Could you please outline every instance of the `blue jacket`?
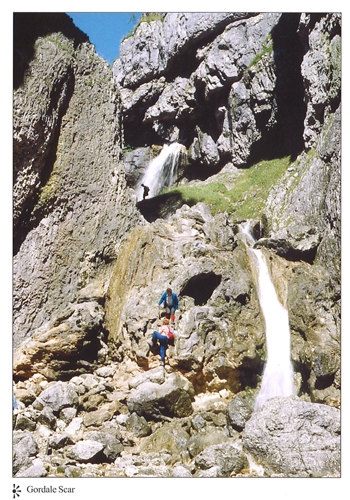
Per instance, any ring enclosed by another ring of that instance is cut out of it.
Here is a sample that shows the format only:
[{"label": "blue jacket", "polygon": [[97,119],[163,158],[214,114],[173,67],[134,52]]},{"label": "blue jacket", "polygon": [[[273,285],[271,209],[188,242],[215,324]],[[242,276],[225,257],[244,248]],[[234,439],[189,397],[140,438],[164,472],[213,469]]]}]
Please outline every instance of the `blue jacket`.
[{"label": "blue jacket", "polygon": [[[173,302],[173,306],[176,311],[178,308],[178,298],[176,294],[174,293],[172,293]],[[164,302],[164,306],[166,305],[166,301],[167,293],[166,291],[162,296],[159,302],[159,306],[160,305]]]}]

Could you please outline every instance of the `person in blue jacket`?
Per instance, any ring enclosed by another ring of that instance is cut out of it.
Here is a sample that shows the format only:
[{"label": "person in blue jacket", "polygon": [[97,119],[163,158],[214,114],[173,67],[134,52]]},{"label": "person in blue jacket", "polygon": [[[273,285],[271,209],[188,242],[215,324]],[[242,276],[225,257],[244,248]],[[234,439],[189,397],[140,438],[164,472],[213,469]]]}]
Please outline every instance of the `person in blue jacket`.
[{"label": "person in blue jacket", "polygon": [[174,322],[175,318],[175,312],[178,308],[178,298],[176,294],[172,292],[172,288],[167,288],[166,293],[165,291],[161,298],[158,305],[160,306],[164,301],[165,312],[166,318],[170,318],[171,322]]}]

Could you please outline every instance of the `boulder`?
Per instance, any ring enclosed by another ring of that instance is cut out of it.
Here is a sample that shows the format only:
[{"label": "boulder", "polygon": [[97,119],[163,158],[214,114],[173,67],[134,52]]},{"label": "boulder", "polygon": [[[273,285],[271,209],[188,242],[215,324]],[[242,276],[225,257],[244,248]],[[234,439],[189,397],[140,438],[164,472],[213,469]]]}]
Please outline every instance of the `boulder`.
[{"label": "boulder", "polygon": [[34,431],[36,427],[36,422],[35,422],[26,416],[22,414],[18,414],[16,419],[15,428],[17,430],[23,430]]},{"label": "boulder", "polygon": [[91,440],[100,443],[104,446],[103,450],[103,454],[108,462],[113,462],[120,454],[123,451],[124,447],[121,442],[121,435],[118,429],[114,429],[110,428],[99,431],[91,431],[85,434],[85,440]]},{"label": "boulder", "polygon": [[160,428],[153,432],[151,436],[145,437],[140,444],[140,450],[147,453],[154,453],[159,452],[164,449],[169,451],[174,457],[180,457],[187,449],[187,445],[190,437],[188,433],[178,425],[175,422],[174,424],[166,423]]},{"label": "boulder", "polygon": [[75,445],[68,449],[66,453],[68,457],[79,462],[86,463],[96,459],[101,453],[104,448],[103,444],[94,440],[87,440],[89,439],[80,441]]},{"label": "boulder", "polygon": [[29,467],[32,463],[31,457],[35,456],[39,451],[38,446],[31,432],[27,431],[29,430],[24,431],[18,430],[20,431],[14,431],[13,436],[13,473],[15,474],[22,468]]},{"label": "boulder", "polygon": [[137,387],[141,384],[145,382],[151,382],[159,384],[162,384],[165,380],[165,376],[164,371],[162,367],[156,367],[156,368],[148,370],[130,379],[129,383],[129,387],[133,389]]},{"label": "boulder", "polygon": [[203,470],[207,470],[216,467],[219,469],[216,477],[228,477],[232,472],[239,473],[242,469],[249,468],[248,460],[244,453],[236,448],[234,441],[231,440],[224,443],[209,446],[195,457],[195,462],[196,466]]},{"label": "boulder", "polygon": [[89,411],[94,411],[98,409],[98,408],[105,400],[106,399],[104,395],[97,393],[93,394],[89,393],[85,394],[79,398],[79,406],[82,410]]},{"label": "boulder", "polygon": [[185,467],[179,465],[175,467],[174,468],[171,475],[171,476],[177,478],[187,478],[192,477],[192,475],[189,470]]},{"label": "boulder", "polygon": [[154,477],[158,478],[165,477],[170,477],[171,474],[167,466],[161,465],[149,465],[147,466],[143,466],[138,469],[138,473],[135,475],[142,477]]},{"label": "boulder", "polygon": [[195,457],[197,455],[209,446],[226,442],[229,438],[227,431],[221,429],[217,429],[213,426],[208,426],[203,429],[200,429],[196,434],[192,435],[188,442],[187,447],[191,457]]},{"label": "boulder", "polygon": [[113,376],[115,372],[115,367],[113,366],[102,366],[96,370],[96,375],[100,377],[105,378],[113,377]]},{"label": "boulder", "polygon": [[204,470],[200,470],[196,473],[196,477],[203,478],[213,478],[220,477],[220,473],[221,471],[219,466],[214,466]]},{"label": "boulder", "polygon": [[153,382],[146,382],[133,389],[128,399],[127,405],[130,412],[135,412],[139,415],[149,419],[162,419],[162,417],[182,417],[190,415],[193,411],[191,403],[191,399],[195,393],[192,384],[177,372],[171,373],[163,384],[157,384]]},{"label": "boulder", "polygon": [[[57,422],[56,417],[52,408],[48,406],[45,406],[41,412],[38,417],[38,422],[42,424],[47,426],[49,428],[55,430],[57,425]],[[61,416],[63,410],[61,410],[60,414],[60,418]]]},{"label": "boulder", "polygon": [[74,444],[74,443],[71,438],[67,433],[57,433],[51,437],[48,444],[50,448],[55,449],[59,449],[65,447],[65,446]]},{"label": "boulder", "polygon": [[206,425],[206,420],[200,415],[198,414],[194,416],[192,420],[192,427],[197,431],[205,427]]},{"label": "boulder", "polygon": [[234,429],[238,431],[242,431],[253,412],[253,409],[246,399],[239,396],[236,396],[229,404],[227,407],[227,420],[229,425]]},{"label": "boulder", "polygon": [[83,418],[79,417],[75,417],[68,425],[65,429],[65,432],[70,435],[73,436],[79,432],[82,429],[83,425]]},{"label": "boulder", "polygon": [[67,424],[68,424],[76,417],[77,413],[77,409],[72,407],[70,408],[65,408],[60,411],[60,419]]},{"label": "boulder", "polygon": [[295,397],[288,398],[274,398],[266,402],[260,411],[255,411],[243,430],[243,446],[263,468],[271,474],[281,474],[286,477],[315,477],[338,476],[340,472],[340,410],[324,405],[302,401]]},{"label": "boulder", "polygon": [[25,468],[19,471],[16,475],[16,477],[27,478],[34,478],[43,477],[47,476],[47,471],[41,458],[36,458],[28,468]]},{"label": "boulder", "polygon": [[105,422],[111,420],[115,412],[115,408],[113,404],[107,404],[94,411],[90,411],[84,415],[84,419],[83,419],[85,427],[94,426],[101,426]]},{"label": "boulder", "polygon": [[23,404],[27,406],[33,403],[36,398],[36,396],[32,390],[23,388],[16,388],[14,392],[14,394],[18,402],[19,401],[23,403]]},{"label": "boulder", "polygon": [[74,389],[69,383],[61,382],[57,382],[52,385],[43,391],[40,395],[35,402],[35,406],[43,408],[47,407],[51,408],[55,415],[59,414],[60,410],[67,407],[76,407],[78,404],[78,396]]},{"label": "boulder", "polygon": [[138,437],[142,437],[146,436],[151,433],[151,428],[144,417],[138,415],[134,412],[126,419],[125,424],[127,430],[133,434]]}]

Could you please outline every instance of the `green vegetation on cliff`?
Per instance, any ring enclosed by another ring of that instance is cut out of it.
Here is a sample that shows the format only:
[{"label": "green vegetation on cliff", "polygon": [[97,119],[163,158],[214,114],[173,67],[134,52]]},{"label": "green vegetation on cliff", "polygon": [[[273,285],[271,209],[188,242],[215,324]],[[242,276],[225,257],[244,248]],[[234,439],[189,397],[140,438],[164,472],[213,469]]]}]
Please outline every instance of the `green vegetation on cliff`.
[{"label": "green vegetation on cliff", "polygon": [[[151,23],[149,22],[160,20],[160,21],[164,21],[164,17],[162,14],[158,13],[143,13],[141,17],[136,25],[122,40],[122,42],[127,39],[134,35],[134,34],[141,23],[144,22]],[[130,22],[135,22],[135,15],[133,15],[130,20]]]},{"label": "green vegetation on cliff", "polygon": [[226,172],[216,176],[217,181],[213,182],[200,183],[192,185],[179,186],[168,191],[168,193],[175,193],[180,194],[184,202],[189,205],[193,205],[199,202],[204,202],[209,206],[213,214],[226,211],[234,215],[237,220],[247,218],[252,218],[258,216],[261,211],[265,206],[270,190],[279,180],[283,176],[290,164],[290,156],[279,159],[261,161],[248,169],[242,169],[236,179],[232,183],[232,174]]},{"label": "green vegetation on cliff", "polygon": [[274,48],[273,47],[273,41],[270,33],[263,43],[261,52],[255,55],[255,56],[249,65],[248,66],[247,70],[248,69],[257,63],[266,53],[273,52]]}]

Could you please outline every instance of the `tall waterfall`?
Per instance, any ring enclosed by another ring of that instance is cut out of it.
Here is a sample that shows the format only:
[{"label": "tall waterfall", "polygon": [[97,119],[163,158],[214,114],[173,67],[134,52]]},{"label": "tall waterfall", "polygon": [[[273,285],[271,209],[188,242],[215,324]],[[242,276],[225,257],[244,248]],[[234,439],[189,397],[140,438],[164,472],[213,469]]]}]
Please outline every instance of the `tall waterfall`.
[{"label": "tall waterfall", "polygon": [[256,400],[255,405],[256,409],[260,408],[269,398],[280,396],[284,397],[293,395],[293,371],[290,356],[290,333],[288,315],[288,311],[280,302],[270,276],[266,262],[261,250],[253,248],[254,241],[250,224],[246,223],[241,229],[245,235],[245,241],[249,250],[255,257],[258,268],[258,280],[259,300],[265,321],[267,352],[267,361],[264,369],[261,388]]},{"label": "tall waterfall", "polygon": [[182,155],[184,155],[186,150],[184,146],[178,143],[173,143],[169,145],[164,145],[160,154],[151,161],[139,185],[136,190],[137,197],[139,201],[143,199],[143,189],[142,184],[148,187],[149,189],[148,197],[153,197],[159,195],[164,186],[170,187],[176,179],[177,177],[179,161]]}]

